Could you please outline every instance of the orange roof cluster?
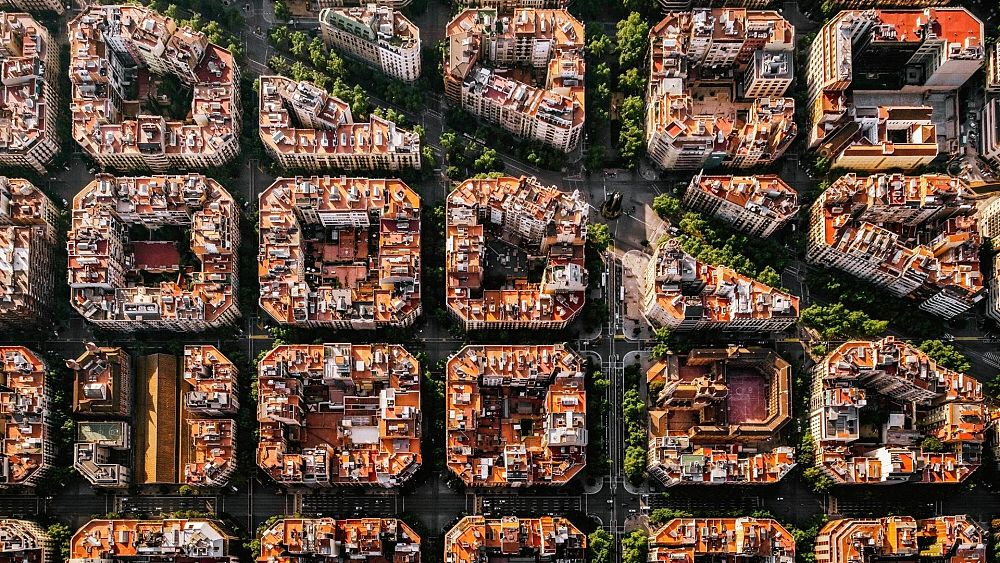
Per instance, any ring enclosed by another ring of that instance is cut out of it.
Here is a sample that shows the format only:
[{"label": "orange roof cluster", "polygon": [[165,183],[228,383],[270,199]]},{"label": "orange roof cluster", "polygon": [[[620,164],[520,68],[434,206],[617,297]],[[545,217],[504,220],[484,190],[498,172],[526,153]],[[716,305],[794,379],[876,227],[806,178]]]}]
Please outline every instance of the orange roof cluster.
[{"label": "orange roof cluster", "polygon": [[752,213],[769,218],[773,221],[783,223],[797,214],[799,209],[797,192],[778,176],[773,174],[752,176],[710,175],[700,173],[693,178],[688,190],[707,194]]},{"label": "orange roof cluster", "polygon": [[649,398],[649,443],[648,472],[668,486],[684,483],[724,484],[728,483],[765,484],[779,481],[795,466],[794,447],[779,446],[767,451],[780,430],[791,418],[791,366],[773,351],[732,347],[723,349],[693,349],[684,359],[672,354],[654,364],[646,373],[649,388],[658,387],[662,390]]},{"label": "orange roof cluster", "polygon": [[224,486],[236,469],[236,427],[233,419],[205,419],[188,417],[185,421],[187,433],[186,453],[181,478],[181,483],[192,486],[213,487]]},{"label": "orange roof cluster", "polygon": [[782,330],[794,324],[799,316],[799,298],[786,292],[775,289],[724,266],[715,266],[701,262],[682,250],[677,239],[668,239],[659,245],[650,259],[643,288],[643,308],[645,317],[656,326],[664,326],[679,330],[718,327],[734,330]]},{"label": "orange roof cluster", "polygon": [[262,532],[260,540],[260,553],[255,560],[261,563],[292,563],[305,559],[330,562],[348,560],[355,561],[362,560],[368,563],[419,563],[421,538],[404,521],[393,518],[360,518],[337,520],[330,518],[285,518],[277,521]]},{"label": "orange roof cluster", "polygon": [[[929,174],[910,176],[902,174],[877,174],[861,178],[850,172],[837,180],[813,203],[808,257],[810,261],[838,267],[887,288],[898,296],[911,295],[928,300],[922,308],[949,317],[971,307],[975,296],[983,290],[984,280],[979,257],[981,241],[971,192],[962,180],[945,175]],[[934,303],[926,294],[945,293],[953,302],[946,306]]]},{"label": "orange roof cluster", "polygon": [[0,519],[0,561],[7,563],[46,563],[55,560],[55,544],[44,530],[36,523],[28,520],[8,519]]},{"label": "orange roof cluster", "polygon": [[260,306],[282,324],[350,329],[411,325],[421,312],[420,283],[420,197],[399,179],[313,177],[279,178],[260,195],[258,272],[261,286]]},{"label": "orange roof cluster", "polygon": [[447,440],[447,462],[449,467],[468,486],[498,487],[505,486],[560,485],[568,482],[585,466],[588,437],[586,426],[586,397],[582,358],[561,345],[492,345],[488,346],[466,346],[449,358],[446,368]]},{"label": "orange roof cluster", "polygon": [[0,164],[7,166],[28,166],[45,175],[45,167],[58,152],[60,143],[56,126],[58,111],[58,78],[59,68],[58,45],[54,43],[45,27],[39,24],[28,13],[13,13],[0,11],[0,106],[3,110],[3,117],[0,121]]},{"label": "orange roof cluster", "polygon": [[104,519],[92,520],[76,531],[70,542],[70,555],[67,563],[87,563],[99,560],[148,559],[167,562],[196,560],[203,563],[237,563],[237,557],[230,554],[230,543],[236,540],[219,521],[199,518],[186,519],[141,520],[127,519]]},{"label": "orange roof cluster", "polygon": [[[647,106],[647,143],[651,158],[662,167],[688,169],[725,162],[734,167],[749,167],[773,162],[785,152],[797,133],[794,99],[780,97],[791,81],[791,52],[794,45],[794,27],[775,11],[732,8],[717,8],[670,13],[650,30],[651,62]],[[732,76],[743,77],[748,66],[759,51],[781,59],[787,70],[780,78],[783,86],[771,91],[771,96],[738,101],[733,98],[735,87]],[[734,75],[724,76],[723,69],[736,69]]]},{"label": "orange roof cluster", "polygon": [[420,433],[420,370],[416,359],[400,345],[323,344],[319,345],[279,345],[260,360],[258,377],[260,440],[257,449],[257,464],[280,484],[305,486],[362,485],[388,487],[397,486],[412,476],[421,464]]},{"label": "orange roof cluster", "polygon": [[[817,446],[816,464],[840,483],[878,483],[912,481],[935,483],[953,483],[962,481],[978,468],[986,420],[982,384],[969,376],[941,367],[924,352],[907,343],[888,337],[880,341],[852,341],[839,346],[814,370],[814,387],[821,392],[821,400],[812,409],[810,427]],[[890,414],[874,439],[861,433],[861,411],[870,404],[865,389],[878,394]],[[942,452],[924,451],[920,443],[924,435],[936,436],[946,447]]]},{"label": "orange roof cluster", "polygon": [[761,558],[778,563],[793,563],[795,559],[795,541],[791,533],[774,519],[738,518],[676,518],[669,521],[649,536],[649,562],[676,563],[694,563],[708,558],[729,563],[734,563],[745,558]]},{"label": "orange roof cluster", "polygon": [[471,563],[496,558],[510,559],[528,557],[537,560],[583,561],[586,557],[587,537],[566,518],[547,516],[529,519],[509,516],[498,519],[487,519],[481,516],[466,516],[445,534],[445,563]]},{"label": "orange roof cluster", "polygon": [[[89,155],[102,165],[125,169],[151,169],[160,172],[170,168],[221,166],[238,154],[242,107],[239,98],[239,70],[230,51],[209,42],[205,34],[180,26],[172,19],[142,5],[90,6],[69,22],[70,74],[72,85],[73,137]],[[174,75],[193,90],[192,121],[172,121],[161,116],[125,111],[122,105],[142,103],[129,98],[131,81],[138,81],[140,95],[174,96],[177,92],[156,92],[152,75]],[[139,65],[137,70],[118,62],[126,59]]]},{"label": "orange roof cluster", "polygon": [[48,409],[51,391],[46,381],[47,366],[43,360],[33,352],[23,346],[0,346],[0,423],[0,489],[15,486],[34,487],[47,471],[54,457],[54,447],[49,442],[50,423]]},{"label": "orange roof cluster", "polygon": [[[447,196],[446,300],[450,312],[462,322],[467,330],[498,328],[563,328],[582,311],[588,281],[584,253],[589,210],[578,192],[567,194],[554,187],[543,187],[535,177],[466,179]],[[507,242],[536,246],[547,259],[541,283],[532,283],[517,270],[500,289],[483,288],[488,256],[486,250],[488,233],[493,234],[492,226],[497,226]]]},{"label": "orange roof cluster", "polygon": [[[185,175],[138,177],[116,177],[101,173],[74,198],[71,229],[68,235],[68,273],[72,306],[88,320],[105,328],[132,330],[139,328],[178,330],[203,330],[228,324],[239,315],[236,299],[236,256],[239,246],[239,209],[228,192],[215,180],[194,173]],[[200,265],[196,267],[184,265],[175,242],[130,240],[130,228],[143,227],[152,231],[167,224],[189,230],[188,251]],[[147,277],[155,281],[148,286]]]},{"label": "orange roof cluster", "polygon": [[918,562],[943,561],[950,563],[985,563],[987,559],[986,548],[988,541],[986,529],[966,515],[956,515],[916,520],[908,516],[891,516],[875,519],[838,519],[827,522],[820,530],[815,543],[815,554],[817,563],[871,563],[888,559],[902,559]]},{"label": "orange roof cluster", "polygon": [[189,345],[184,347],[183,376],[185,384],[191,388],[185,393],[184,402],[185,408],[191,412],[218,415],[227,414],[236,414],[239,407],[237,386],[238,372],[233,363],[216,348],[210,345]]},{"label": "orange roof cluster", "polygon": [[56,242],[56,225],[58,211],[50,199],[30,182],[26,180],[0,176],[0,326],[10,326],[38,320],[48,308],[54,284],[53,268],[50,263],[50,258]]},{"label": "orange roof cluster", "polygon": [[[496,122],[516,135],[533,138],[569,153],[577,146],[585,117],[584,102],[584,26],[565,9],[517,8],[505,15],[491,8],[462,10],[446,26],[447,51],[444,58],[445,90],[448,97],[477,116]],[[532,66],[538,75],[545,71],[545,83],[540,87],[526,83],[525,74],[509,70],[519,65]]]},{"label": "orange roof cluster", "polygon": [[129,416],[132,410],[131,383],[132,378],[131,361],[129,356],[121,347],[99,347],[92,343],[86,343],[84,352],[75,360],[69,360],[65,363],[74,373],[73,413],[85,415],[115,415],[125,417]]},{"label": "orange roof cluster", "polygon": [[332,167],[346,169],[383,169],[420,168],[420,140],[417,134],[400,128],[393,122],[372,114],[368,122],[355,122],[348,104],[307,81],[295,81],[282,76],[261,76],[259,90],[259,133],[266,149],[282,166],[320,170]]}]

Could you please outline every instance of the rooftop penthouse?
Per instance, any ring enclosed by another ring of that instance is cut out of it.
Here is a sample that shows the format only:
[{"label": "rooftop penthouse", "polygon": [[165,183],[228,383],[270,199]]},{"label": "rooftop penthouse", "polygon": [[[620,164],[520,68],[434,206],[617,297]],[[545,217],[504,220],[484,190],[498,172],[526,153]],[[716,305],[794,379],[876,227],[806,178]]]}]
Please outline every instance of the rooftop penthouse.
[{"label": "rooftop penthouse", "polygon": [[488,346],[466,346],[449,358],[446,368],[447,440],[447,465],[469,487],[512,487],[566,484],[585,466],[588,437],[586,426],[586,394],[584,382],[584,359],[561,345],[523,346],[492,345]]},{"label": "rooftop penthouse", "polygon": [[583,563],[586,559],[587,537],[566,518],[549,516],[528,519],[509,516],[489,519],[479,516],[466,516],[445,534],[444,543],[445,563],[474,563],[478,561],[527,557],[539,563]]},{"label": "rooftop penthouse", "polygon": [[28,520],[8,519],[0,519],[0,560],[9,563],[47,563],[55,560],[56,554],[56,544],[43,529],[36,523]]},{"label": "rooftop penthouse", "polygon": [[807,260],[812,263],[840,269],[884,288],[894,295],[920,301],[920,308],[948,319],[969,309],[983,292],[984,277],[980,267],[981,241],[971,192],[962,180],[945,175],[929,174],[914,176],[899,174],[878,174],[862,178],[850,172],[837,180],[813,203],[808,241]]},{"label": "rooftop penthouse", "polygon": [[643,315],[655,327],[665,327],[682,331],[715,328],[734,331],[780,331],[794,325],[799,315],[799,297],[775,289],[726,267],[705,264],[683,251],[677,239],[668,239],[657,247],[649,261],[646,275],[641,288]]},{"label": "rooftop penthouse", "polygon": [[236,540],[219,521],[200,518],[185,519],[140,520],[128,519],[102,519],[92,520],[76,531],[69,544],[70,554],[67,563],[93,563],[99,561],[141,560],[163,562],[179,562],[195,560],[204,563],[237,563],[237,557],[230,554],[230,544]]},{"label": "rooftop penthouse", "polygon": [[777,446],[780,431],[791,418],[791,366],[774,352],[760,349],[733,348],[693,349],[685,358],[672,354],[654,364],[646,373],[649,396],[649,427],[648,472],[667,486],[679,484],[770,484],[782,479],[795,465],[794,447]]},{"label": "rooftop penthouse", "polygon": [[[543,187],[535,177],[466,179],[447,196],[446,299],[449,311],[469,330],[484,329],[560,329],[565,327],[582,311],[588,281],[584,255],[589,209],[578,192],[566,193],[555,187]],[[501,241],[508,247],[544,256],[545,266],[540,283],[530,282],[521,269],[509,268],[501,288],[491,288],[485,283],[489,256],[486,250]]]},{"label": "rooftop penthouse", "polygon": [[[480,118],[497,124],[516,136],[537,140],[568,153],[574,150],[579,142],[585,117],[584,94],[584,26],[564,9],[522,8],[502,13],[492,8],[466,9],[458,13],[446,27],[446,52],[444,60],[445,93],[448,100]],[[532,73],[517,72],[516,67],[531,67],[534,75],[545,75],[544,84],[533,85],[526,81]]]},{"label": "rooftop penthouse", "polygon": [[[229,324],[239,316],[236,294],[238,279],[236,261],[240,240],[238,207],[228,192],[215,180],[194,173],[185,175],[122,177],[100,174],[73,199],[72,221],[68,239],[68,276],[71,304],[86,319],[102,328],[126,331],[145,329],[185,331],[200,331]],[[179,231],[181,240],[163,238]]]},{"label": "rooftop penthouse", "polygon": [[233,363],[216,348],[210,345],[189,345],[184,347],[183,370],[183,379],[187,390],[184,394],[184,406],[189,412],[213,416],[236,415],[239,408],[238,393],[238,372]]},{"label": "rooftop penthouse", "polygon": [[728,563],[734,563],[741,560],[754,559],[776,563],[793,563],[795,559],[795,541],[791,533],[774,519],[743,517],[739,518],[674,518],[650,535],[648,562],[653,563],[693,563],[707,559]]},{"label": "rooftop penthouse", "polygon": [[875,563],[904,560],[924,563],[943,561],[950,563],[985,563],[987,559],[987,532],[981,525],[965,515],[956,515],[916,520],[908,516],[891,516],[875,519],[839,519],[828,521],[820,530],[815,543],[815,554],[817,563]]},{"label": "rooftop penthouse", "polygon": [[[146,7],[134,5],[105,6],[95,5],[87,8],[69,22],[70,62],[69,74],[72,85],[72,135],[83,150],[101,166],[127,170],[151,170],[159,172],[177,168],[203,168],[223,165],[238,154],[242,110],[239,88],[239,70],[230,51],[209,42],[205,34],[178,25],[174,20]],[[142,107],[149,96],[168,100],[179,93],[160,91],[157,76],[173,75],[194,92],[189,120],[174,120],[146,113],[150,109]]]},{"label": "rooftop penthouse", "polygon": [[938,154],[958,151],[957,118],[948,114],[945,106],[928,97],[930,93],[955,93],[983,64],[985,56],[983,23],[966,8],[939,8],[842,11],[822,28],[810,48],[807,71],[809,130],[808,143],[835,166],[866,170],[897,168],[910,169],[934,160]]},{"label": "rooftop penthouse", "polygon": [[[816,464],[839,484],[886,484],[906,482],[939,483],[959,483],[979,467],[986,422],[982,385],[971,377],[939,366],[925,353],[913,346],[889,336],[879,341],[853,341],[842,344],[813,369],[813,404],[810,416],[810,429],[816,445]],[[927,436],[934,436],[944,445],[941,451],[924,450],[920,443]],[[876,416],[884,421],[881,425],[861,422]]]},{"label": "rooftop penthouse", "polygon": [[297,82],[282,76],[261,76],[259,91],[259,133],[265,148],[283,167],[318,171],[332,168],[347,170],[397,170],[411,168],[420,169],[420,137],[412,132],[400,128],[393,122],[372,114],[368,122],[355,122],[348,104],[309,82],[301,81]]},{"label": "rooftop penthouse", "polygon": [[337,520],[330,518],[285,518],[275,522],[262,533],[260,539],[260,553],[255,560],[259,563],[293,563],[303,560],[331,563],[347,560],[369,563],[419,563],[421,539],[404,521],[393,518],[357,518]]},{"label": "rooftop penthouse", "polygon": [[338,52],[362,61],[390,76],[411,84],[421,76],[421,45],[419,29],[392,5],[369,3],[357,7],[329,7],[319,13],[320,35],[326,44]]},{"label": "rooftop penthouse", "polygon": [[56,124],[59,108],[58,90],[59,60],[58,46],[54,43],[45,27],[39,24],[27,13],[0,12],[0,166],[30,168],[42,175],[46,173],[46,165],[59,153],[60,145]]},{"label": "rooftop penthouse", "polygon": [[282,485],[307,487],[354,486],[396,487],[412,477],[422,462],[420,443],[420,370],[416,359],[399,345],[324,344],[320,345],[280,345],[268,352],[258,364],[260,442],[257,447],[257,465]]},{"label": "rooftop penthouse", "polygon": [[731,167],[744,168],[770,164],[786,151],[797,133],[794,99],[782,97],[793,80],[792,54],[795,28],[776,11],[735,8],[714,8],[670,13],[649,32],[651,58],[649,83],[646,98],[646,138],[648,155],[659,167],[667,169],[687,169],[710,168],[724,164]]},{"label": "rooftop penthouse", "polygon": [[724,221],[737,229],[755,236],[768,237],[796,218],[799,210],[797,192],[776,175],[738,176],[706,175],[702,172],[693,177],[683,197],[683,203],[692,209],[710,214]]},{"label": "rooftop penthouse", "polygon": [[52,392],[46,380],[47,364],[31,350],[21,346],[0,346],[0,432],[0,489],[8,489],[12,487],[34,487],[45,475],[55,458],[55,449],[50,442],[51,423],[48,410]]},{"label": "rooftop penthouse", "polygon": [[401,180],[316,176],[310,177],[279,178],[260,195],[258,264],[261,308],[281,324],[355,330],[411,325],[421,312],[420,257],[420,197]]},{"label": "rooftop penthouse", "polygon": [[50,308],[55,277],[51,258],[56,242],[56,224],[59,212],[50,199],[30,182],[26,180],[0,176],[0,327],[12,328],[41,321]]}]

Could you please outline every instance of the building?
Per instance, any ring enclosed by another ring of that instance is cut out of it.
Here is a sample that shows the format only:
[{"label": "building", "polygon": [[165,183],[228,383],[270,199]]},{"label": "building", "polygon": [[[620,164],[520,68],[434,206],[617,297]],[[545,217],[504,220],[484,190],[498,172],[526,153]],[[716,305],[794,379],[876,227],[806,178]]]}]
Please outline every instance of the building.
[{"label": "building", "polygon": [[50,308],[55,279],[55,269],[51,261],[57,238],[56,227],[59,211],[46,195],[27,180],[10,178],[0,175],[0,329],[33,324],[41,321]]},{"label": "building", "polygon": [[47,365],[37,354],[22,346],[0,346],[0,417],[0,489],[9,489],[13,487],[34,487],[42,480],[54,461],[55,451],[50,434],[52,430],[49,412],[52,390],[47,379]]},{"label": "building", "polygon": [[339,53],[363,62],[393,78],[409,83],[415,82],[421,75],[421,45],[419,29],[391,5],[369,3],[365,6],[344,8],[324,8],[319,16],[320,34],[326,45]]},{"label": "building", "polygon": [[420,241],[420,197],[399,179],[308,177],[279,178],[260,195],[259,219],[260,247],[258,257],[261,308],[281,324],[341,329],[369,329],[410,326],[421,312]]},{"label": "building", "polygon": [[561,345],[491,345],[487,346],[465,346],[449,358],[446,367],[446,399],[447,413],[446,432],[447,466],[469,487],[517,487],[543,485],[565,485],[585,467],[588,436],[586,425],[586,392],[584,382],[584,359]]},{"label": "building", "polygon": [[[58,80],[60,70],[58,45],[54,43],[45,27],[39,24],[27,13],[0,12],[0,166],[11,168],[30,168],[40,174],[46,174],[46,165],[58,154],[60,147],[57,124],[59,116]],[[61,0],[52,0],[62,13]],[[36,0],[38,4],[48,4],[43,0]],[[27,0],[19,3],[28,4],[32,3]]]},{"label": "building", "polygon": [[649,421],[648,473],[666,486],[681,484],[771,484],[781,479],[795,466],[794,447],[777,445],[778,433],[791,418],[791,366],[773,351],[733,347],[691,350],[684,359],[672,353],[652,366],[646,375],[649,392]]},{"label": "building", "polygon": [[[891,336],[879,341],[853,341],[840,345],[813,369],[810,430],[815,442],[815,464],[839,484],[889,484],[906,482],[943,483],[960,483],[979,467],[986,422],[982,385],[971,377],[939,366],[925,353],[910,344],[897,341]],[[926,437],[934,437],[942,446],[930,449],[923,444]],[[863,428],[862,419],[880,421]]]},{"label": "building", "polygon": [[[240,243],[239,208],[229,193],[216,181],[199,174],[190,173],[185,175],[122,177],[100,174],[73,198],[71,227],[68,237],[68,274],[71,304],[84,318],[102,328],[123,331],[148,330],[200,331],[230,324],[239,316],[237,299],[238,276],[237,257]],[[180,231],[179,240],[157,239]]]},{"label": "building", "polygon": [[260,436],[257,448],[257,465],[277,482],[290,486],[318,487],[349,486],[396,487],[410,479],[422,463],[421,448],[420,367],[415,358],[399,345],[324,344],[320,345],[280,345],[268,352],[258,364],[258,379]]},{"label": "building", "polygon": [[191,413],[207,416],[218,417],[237,414],[239,408],[238,389],[238,371],[232,362],[212,345],[189,345],[184,347],[184,356],[182,365],[185,390],[183,400],[184,409]]},{"label": "building", "polygon": [[484,8],[493,9],[502,12],[506,12],[515,10],[519,8],[544,9],[553,9],[566,8],[570,0],[458,0],[457,5],[468,8]]},{"label": "building", "polygon": [[721,165],[737,168],[771,164],[787,150],[797,133],[794,99],[782,97],[793,80],[794,27],[777,12],[730,7],[671,12],[650,30],[650,75],[646,97],[646,140],[648,157],[663,169],[688,169],[711,168]]},{"label": "building", "polygon": [[128,486],[131,474],[129,459],[132,443],[131,435],[132,429],[131,422],[134,378],[131,359],[123,349],[116,347],[99,347],[92,343],[86,343],[84,352],[75,360],[67,360],[66,364],[74,373],[74,391],[72,409],[77,421],[77,435],[74,447],[74,468],[80,473],[95,487],[110,488],[123,488]]},{"label": "building", "polygon": [[421,167],[420,139],[417,134],[400,128],[393,122],[372,114],[367,122],[354,122],[348,104],[306,81],[296,82],[283,76],[261,76],[259,91],[259,133],[265,149],[282,167],[317,171],[333,169],[352,170],[396,170]]},{"label": "building", "polygon": [[100,519],[92,520],[76,531],[70,542],[70,554],[67,563],[92,563],[114,561],[133,561],[180,562],[196,560],[202,563],[237,563],[238,557],[229,554],[237,539],[229,533],[220,521],[201,518],[158,519],[156,520],[112,519]]},{"label": "building", "polygon": [[445,563],[471,563],[492,559],[518,559],[525,557],[538,563],[584,563],[586,559],[587,537],[567,519],[559,516],[544,516],[537,518],[520,518],[509,516],[488,519],[481,516],[466,516],[445,534],[444,543]]},{"label": "building", "polygon": [[[310,11],[317,12],[325,8],[335,8],[349,6],[366,6],[372,2],[369,0],[310,0]],[[392,7],[396,9],[400,9],[405,7],[412,3],[412,0],[380,0],[378,4]]]},{"label": "building", "polygon": [[47,563],[56,561],[57,546],[44,529],[36,523],[28,520],[6,519],[0,519],[0,561],[12,563]]},{"label": "building", "polygon": [[840,12],[820,30],[810,49],[806,76],[808,91],[808,146],[834,166],[862,170],[911,169],[935,160],[938,155],[958,152],[958,119],[956,115],[957,91],[983,64],[985,57],[983,23],[964,8],[928,8],[924,9],[851,10]]},{"label": "building", "polygon": [[[498,12],[495,8],[463,9],[446,27],[447,50],[444,61],[444,87],[447,100],[485,121],[496,124],[516,136],[538,141],[568,153],[576,149],[579,143],[585,118],[584,88],[584,26],[564,9],[517,8],[510,12]],[[545,76],[544,84],[536,85],[525,82],[525,75]],[[523,73],[520,67],[532,69]]]},{"label": "building", "polygon": [[[584,255],[589,209],[578,192],[565,193],[554,187],[543,187],[535,177],[466,179],[448,195],[446,203],[446,300],[449,311],[468,330],[491,329],[563,329],[582,311],[588,280]],[[487,279],[487,247],[494,244],[493,236],[501,238],[517,261],[544,257],[545,264],[540,283],[531,282],[521,268],[513,267],[500,288],[490,288]]]},{"label": "building", "polygon": [[692,563],[709,559],[726,563],[748,560],[758,560],[773,563],[793,563],[795,559],[795,541],[791,533],[775,520],[768,518],[743,517],[739,518],[676,518],[669,521],[651,534],[648,541],[649,549],[648,562],[653,563]]},{"label": "building", "polygon": [[683,203],[690,208],[713,216],[724,221],[736,229],[757,237],[768,237],[796,218],[799,210],[797,192],[776,175],[738,176],[707,176],[701,172],[693,177],[683,197]]},{"label": "building", "polygon": [[393,518],[357,518],[342,520],[330,518],[289,518],[279,519],[262,532],[260,539],[260,553],[255,560],[260,563],[293,563],[304,560],[331,563],[347,560],[369,563],[419,563],[421,539],[404,521]]},{"label": "building", "polygon": [[[222,166],[238,154],[241,122],[240,73],[231,52],[209,42],[204,34],[178,25],[174,20],[146,7],[134,5],[103,6],[95,5],[87,8],[69,22],[70,66],[69,72],[72,85],[72,135],[84,152],[100,166],[126,170],[150,170],[161,173],[176,169],[199,169]],[[169,105],[171,96],[177,95],[161,78],[167,75],[174,76],[192,92],[191,120],[177,120],[152,114],[151,99]],[[145,97],[136,99],[136,92],[145,93]]]},{"label": "building", "polygon": [[982,298],[984,281],[980,265],[981,241],[971,192],[962,180],[945,175],[931,174],[908,176],[901,174],[877,174],[863,178],[851,173],[838,178],[812,205],[806,259],[810,263],[842,270],[882,288],[898,297],[906,297],[919,302],[920,309],[948,318],[961,314]]},{"label": "building", "polygon": [[730,331],[768,332],[785,330],[795,324],[799,315],[799,298],[786,292],[775,289],[724,266],[715,266],[700,262],[682,250],[677,239],[667,239],[657,247],[649,261],[645,276],[640,282],[642,314],[652,326],[684,331],[717,328]]},{"label": "building", "polygon": [[817,563],[873,563],[892,560],[904,560],[925,563],[936,561],[946,561],[950,563],[986,563],[987,557],[988,534],[984,527],[963,514],[917,520],[908,516],[891,516],[874,519],[838,519],[828,521],[820,530],[815,542],[815,556]]},{"label": "building", "polygon": [[992,94],[1000,93],[1000,43],[995,43],[988,48],[987,57],[986,83],[985,88],[987,93]]},{"label": "building", "polygon": [[[983,205],[979,213],[979,224],[982,236],[990,241],[993,249],[1000,248],[1000,196]],[[987,298],[986,315],[992,318],[996,321],[1000,321],[1000,275],[996,275],[1000,270],[1000,253],[996,253],[994,257],[993,270],[994,275],[987,281]],[[1000,110],[1000,102],[996,107]]]},{"label": "building", "polygon": [[53,12],[59,15],[64,13],[65,6],[63,0],[0,0],[0,7],[12,8],[24,11],[37,12]]}]

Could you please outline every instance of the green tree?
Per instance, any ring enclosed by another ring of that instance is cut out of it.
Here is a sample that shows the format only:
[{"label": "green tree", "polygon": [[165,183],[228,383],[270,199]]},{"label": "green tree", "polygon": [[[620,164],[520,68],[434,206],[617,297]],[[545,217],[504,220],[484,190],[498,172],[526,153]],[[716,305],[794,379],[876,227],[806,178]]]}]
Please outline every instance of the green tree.
[{"label": "green tree", "polygon": [[70,543],[73,533],[67,525],[58,522],[52,524],[47,527],[46,532],[51,540],[57,545],[59,550],[61,561],[67,561],[70,556]]},{"label": "green tree", "polygon": [[948,451],[948,447],[935,436],[925,436],[919,445],[924,452],[943,452]]},{"label": "green tree", "polygon": [[814,492],[818,494],[822,494],[828,491],[833,484],[832,478],[821,469],[815,466],[810,466],[803,471],[803,476],[810,484]]},{"label": "green tree", "polygon": [[281,21],[288,21],[291,17],[290,10],[289,12],[288,8],[282,0],[275,0],[273,4],[274,13],[276,18]]},{"label": "green tree", "polygon": [[660,218],[667,219],[672,219],[677,217],[680,212],[681,207],[680,200],[669,194],[665,193],[661,193],[654,198],[652,205],[653,209]]},{"label": "green tree", "polygon": [[646,532],[642,530],[635,530],[621,540],[622,558],[622,563],[646,563],[648,554],[648,537]]},{"label": "green tree", "polygon": [[962,373],[967,373],[971,368],[971,364],[967,357],[955,347],[935,339],[922,341],[917,347],[923,351],[942,367]]},{"label": "green tree", "polygon": [[478,158],[474,161],[473,168],[479,172],[502,172],[505,166],[494,148],[486,148]]},{"label": "green tree", "polygon": [[772,267],[768,265],[756,275],[756,279],[762,283],[773,288],[779,288],[781,284],[781,278],[779,273]]},{"label": "green tree", "polygon": [[851,337],[860,338],[873,338],[883,335],[888,327],[888,321],[884,321],[872,319],[864,312],[855,310],[848,310],[842,303],[836,303],[832,305],[822,305],[814,303],[801,312],[801,320],[803,324],[817,330],[824,340],[834,340]]},{"label": "green tree", "polygon": [[[598,28],[598,32],[593,35],[593,37],[589,37],[589,41],[586,47],[587,53],[596,59],[600,59],[611,52],[613,48],[610,37]],[[590,34],[590,26],[588,26],[588,37]]]},{"label": "green tree", "polygon": [[589,563],[610,563],[612,556],[613,536],[602,528],[598,528],[588,536],[588,557]]},{"label": "green tree", "polygon": [[649,26],[643,17],[637,12],[632,11],[627,18],[619,21],[616,26],[617,48],[619,55],[619,65],[623,68],[637,67],[642,62],[648,41]]},{"label": "green tree", "polygon": [[656,526],[661,526],[665,524],[669,521],[676,518],[688,518],[693,516],[693,514],[689,512],[681,510],[668,508],[660,508],[652,511],[649,516],[650,523]]},{"label": "green tree", "polygon": [[618,80],[620,89],[627,95],[641,95],[645,91],[646,81],[644,74],[640,72],[637,67],[632,67],[620,75]]},{"label": "green tree", "polygon": [[638,157],[642,153],[645,142],[644,125],[644,105],[643,98],[639,96],[629,96],[622,102],[619,112],[621,119],[618,148],[620,157],[633,169],[638,165]]},{"label": "green tree", "polygon": [[588,226],[587,235],[587,242],[594,248],[599,251],[605,251],[612,243],[612,236],[607,225],[608,224],[599,223]]}]

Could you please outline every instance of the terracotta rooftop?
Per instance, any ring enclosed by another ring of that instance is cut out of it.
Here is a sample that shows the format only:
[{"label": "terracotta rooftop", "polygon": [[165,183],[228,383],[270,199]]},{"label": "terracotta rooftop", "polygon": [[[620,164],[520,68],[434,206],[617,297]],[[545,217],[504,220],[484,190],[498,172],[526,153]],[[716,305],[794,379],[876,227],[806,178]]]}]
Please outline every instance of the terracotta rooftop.
[{"label": "terracotta rooftop", "polygon": [[46,28],[37,23],[29,13],[0,12],[0,101],[0,107],[4,107],[4,115],[0,122],[0,157],[23,155],[45,139],[58,144],[58,134],[50,120],[58,110],[49,106],[57,100],[58,58],[58,45],[48,43],[50,38]]},{"label": "terracotta rooftop", "polygon": [[32,351],[22,346],[0,346],[0,432],[0,489],[12,486],[33,486],[46,472],[53,456],[53,445],[49,443],[49,414],[48,410],[51,392],[46,381],[47,367],[44,361]]},{"label": "terracotta rooftop", "polygon": [[260,553],[255,560],[261,563],[293,563],[303,560],[333,562],[347,560],[369,563],[419,563],[421,539],[404,521],[392,518],[357,518],[336,520],[332,518],[283,518],[264,530],[260,538]]},{"label": "terracotta rooftop", "polygon": [[444,543],[445,563],[475,563],[487,558],[510,558],[529,557],[534,560],[544,561],[556,559],[566,563],[582,563],[586,558],[587,537],[566,518],[547,516],[529,519],[512,517],[505,517],[501,519],[487,519],[481,516],[466,516],[445,534]]},{"label": "terracotta rooftop", "polygon": [[678,563],[693,563],[709,558],[730,563],[749,558],[763,558],[779,563],[793,563],[795,559],[795,541],[791,533],[774,519],[740,518],[676,518],[669,521],[649,536],[649,562]]},{"label": "terracotta rooftop", "polygon": [[821,529],[816,541],[816,559],[818,563],[871,563],[892,559],[904,559],[917,562],[944,561],[951,563],[982,563],[986,561],[987,532],[981,525],[964,515],[956,515],[917,520],[908,516],[891,516],[875,519],[838,519],[827,522]]},{"label": "terracotta rooftop", "polygon": [[236,557],[229,554],[230,542],[236,540],[215,520],[194,518],[157,520],[107,519],[92,520],[76,531],[70,542],[70,554],[68,563],[86,563],[98,560],[121,560],[139,558],[153,558],[158,561],[188,561],[193,559],[203,563],[236,563]]}]

